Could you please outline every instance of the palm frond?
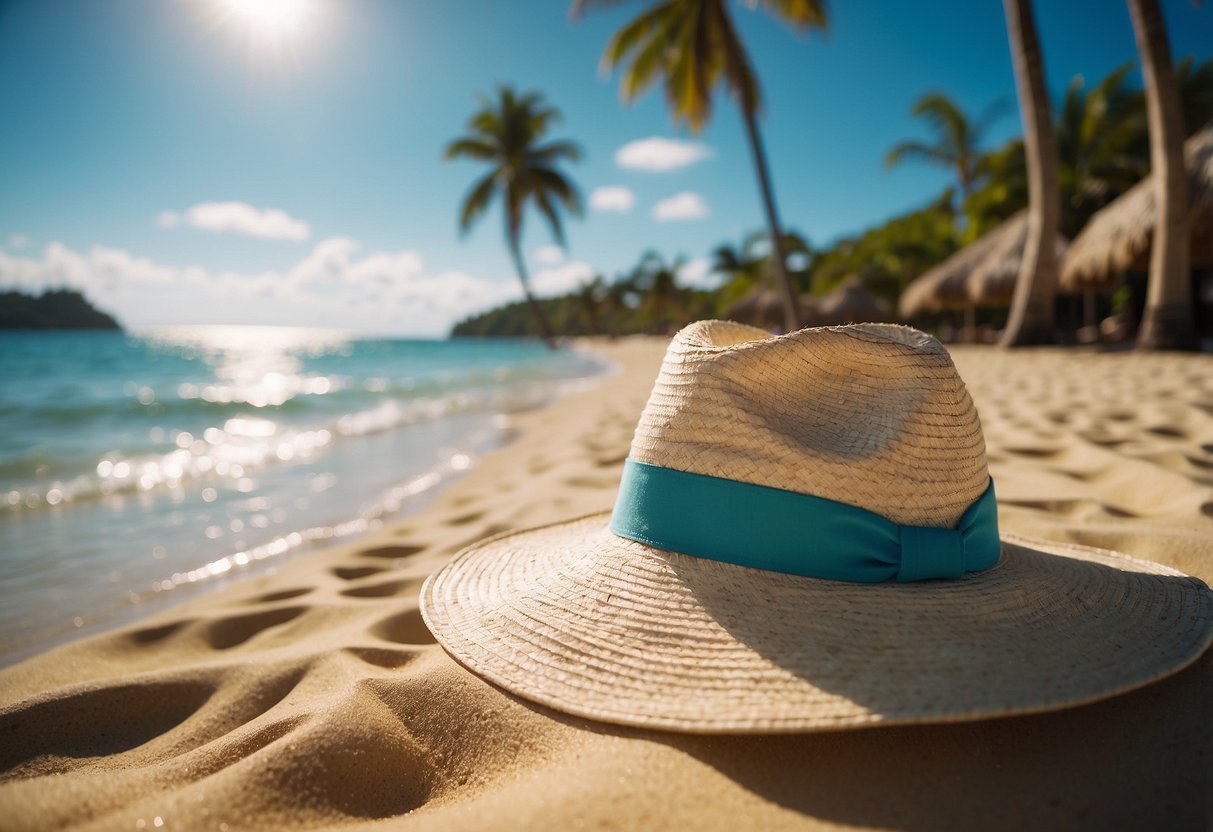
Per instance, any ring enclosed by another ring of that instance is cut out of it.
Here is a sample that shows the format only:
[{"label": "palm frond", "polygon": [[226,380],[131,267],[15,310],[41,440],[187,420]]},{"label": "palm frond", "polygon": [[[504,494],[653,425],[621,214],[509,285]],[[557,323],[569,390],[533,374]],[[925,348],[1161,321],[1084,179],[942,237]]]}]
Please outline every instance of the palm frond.
[{"label": "palm frond", "polygon": [[761,93],[756,75],[751,66],[747,54],[734,26],[723,5],[716,6],[719,19],[716,28],[716,38],[723,56],[726,77],[731,90],[744,110],[752,112],[761,110]]},{"label": "palm frond", "polygon": [[547,221],[556,242],[561,246],[565,246],[565,241],[561,219],[546,191],[536,190],[534,196],[536,206]]},{"label": "palm frond", "polygon": [[928,161],[935,164],[950,166],[954,164],[954,159],[938,147],[929,145],[914,141],[900,142],[889,150],[885,158],[885,166],[891,169],[906,159],[916,159]]},{"label": "palm frond", "polygon": [[580,19],[586,13],[595,9],[603,9],[615,7],[631,0],[573,0],[569,9],[569,18],[575,21]]},{"label": "palm frond", "polygon": [[[766,12],[792,28],[799,33],[804,33],[813,27],[825,31],[829,26],[824,2],[820,0],[761,0],[761,5]],[[758,4],[754,0],[746,0],[743,4],[752,9]]]},{"label": "palm frond", "polygon": [[608,43],[600,60],[600,73],[607,75],[630,54],[639,52],[651,47],[662,52],[669,45],[671,28],[676,21],[678,9],[675,0],[659,4],[639,15],[612,36]]},{"label": "palm frond", "polygon": [[470,228],[485,212],[496,190],[497,178],[497,171],[493,170],[478,180],[466,196],[461,207],[459,219],[459,227],[461,234],[466,233]]},{"label": "palm frond", "polygon": [[580,160],[582,155],[581,147],[572,141],[564,140],[558,140],[535,148],[529,152],[527,158],[529,164],[547,165],[563,159],[575,162]]},{"label": "palm frond", "polygon": [[536,196],[550,194],[555,196],[566,209],[575,216],[581,216],[583,209],[580,194],[574,185],[564,175],[553,169],[541,167],[532,167],[527,172],[527,176],[532,182],[531,186]]},{"label": "palm frond", "polygon": [[468,158],[480,161],[489,161],[498,157],[498,148],[481,138],[465,137],[453,141],[447,145],[443,157],[446,161],[459,158]]},{"label": "palm frond", "polygon": [[968,120],[953,101],[942,93],[928,93],[920,98],[912,109],[912,116],[924,119],[940,134],[941,138],[945,138],[956,148],[966,146],[970,131]]},{"label": "palm frond", "polygon": [[662,31],[653,34],[648,40],[636,49],[621,81],[621,97],[623,101],[629,102],[639,97],[655,84],[666,70],[671,50],[668,31]]}]

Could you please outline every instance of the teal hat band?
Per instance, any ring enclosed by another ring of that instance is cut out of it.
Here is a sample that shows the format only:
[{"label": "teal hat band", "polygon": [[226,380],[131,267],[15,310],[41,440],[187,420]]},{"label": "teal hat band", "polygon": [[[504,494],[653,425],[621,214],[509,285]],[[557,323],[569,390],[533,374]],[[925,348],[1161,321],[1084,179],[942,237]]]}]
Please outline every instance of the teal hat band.
[{"label": "teal hat band", "polygon": [[1000,558],[996,500],[992,479],[984,494],[965,511],[956,529],[899,525],[871,511],[816,496],[656,466],[628,458],[625,466],[610,528],[616,535],[671,551],[732,564],[807,577],[863,583],[951,578],[992,567]]}]

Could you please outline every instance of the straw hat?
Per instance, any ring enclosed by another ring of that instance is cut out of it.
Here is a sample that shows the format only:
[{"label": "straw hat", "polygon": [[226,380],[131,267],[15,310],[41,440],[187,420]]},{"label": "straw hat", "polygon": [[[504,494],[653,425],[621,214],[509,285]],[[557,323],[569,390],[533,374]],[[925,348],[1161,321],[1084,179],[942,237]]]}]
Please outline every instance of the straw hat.
[{"label": "straw hat", "polygon": [[697,733],[814,731],[887,724],[956,721],[1057,709],[1107,697],[1174,673],[1195,660],[1213,639],[1213,595],[1202,582],[1168,568],[1104,550],[1000,537],[978,415],[946,350],[931,337],[910,328],[873,324],[804,330],[779,338],[743,325],[714,321],[693,324],[674,337],[635,434],[615,510],[475,543],[425,583],[421,612],[439,642],[466,667],[515,694],[569,713],[614,723]]}]

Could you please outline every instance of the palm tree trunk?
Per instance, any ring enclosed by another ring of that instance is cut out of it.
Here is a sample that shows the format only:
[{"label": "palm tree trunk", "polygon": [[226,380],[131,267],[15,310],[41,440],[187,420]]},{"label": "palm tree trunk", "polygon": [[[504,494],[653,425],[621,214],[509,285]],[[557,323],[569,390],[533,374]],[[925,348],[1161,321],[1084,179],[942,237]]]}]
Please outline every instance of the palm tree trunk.
[{"label": "palm tree trunk", "polygon": [[782,227],[779,221],[763,146],[757,125],[753,107],[742,101],[741,110],[746,127],[772,243],[772,255],[775,265],[775,273],[781,288],[785,310],[785,323],[788,333],[800,329],[800,321],[797,306],[797,297],[786,268],[786,251]]},{"label": "palm tree trunk", "polygon": [[1029,209],[1025,247],[1007,327],[1000,344],[1005,347],[1052,343],[1055,339],[1055,299],[1058,276],[1058,267],[1055,248],[1060,218],[1060,199],[1057,156],[1041,51],[1030,0],[1004,0],[1024,136],[1029,190]]},{"label": "palm tree trunk", "polygon": [[1188,192],[1183,150],[1184,129],[1166,29],[1157,0],[1128,0],[1138,52],[1141,58],[1147,106],[1152,173],[1157,215],[1152,246],[1147,296],[1137,346],[1144,349],[1198,349],[1191,305],[1191,278],[1189,265]]},{"label": "palm tree trunk", "polygon": [[552,329],[541,308],[531,291],[529,284],[529,278],[521,252],[517,235],[511,232],[507,231],[509,249],[513,258],[517,274],[525,295],[526,300],[540,330],[542,338],[549,349],[556,349],[556,343]]}]

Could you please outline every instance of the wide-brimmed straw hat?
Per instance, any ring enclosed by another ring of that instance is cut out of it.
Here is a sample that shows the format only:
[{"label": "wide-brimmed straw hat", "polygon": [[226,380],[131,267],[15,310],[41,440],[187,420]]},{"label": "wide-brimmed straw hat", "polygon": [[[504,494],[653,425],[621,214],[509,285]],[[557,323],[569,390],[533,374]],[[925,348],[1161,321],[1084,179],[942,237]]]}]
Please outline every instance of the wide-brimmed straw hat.
[{"label": "wide-brimmed straw hat", "polygon": [[621,724],[699,733],[809,731],[889,724],[956,721],[1057,709],[1107,697],[1174,673],[1195,660],[1213,639],[1213,595],[1202,582],[1163,566],[1104,550],[1000,536],[978,413],[946,350],[934,338],[910,328],[875,324],[804,330],[781,337],[738,324],[713,321],[693,324],[674,337],[636,431],[614,511],[495,537],[473,545],[428,580],[422,591],[422,614],[438,641],[464,666],[514,694],[571,714]]}]

